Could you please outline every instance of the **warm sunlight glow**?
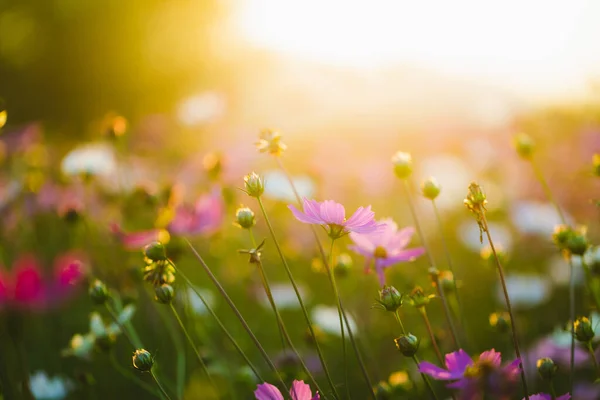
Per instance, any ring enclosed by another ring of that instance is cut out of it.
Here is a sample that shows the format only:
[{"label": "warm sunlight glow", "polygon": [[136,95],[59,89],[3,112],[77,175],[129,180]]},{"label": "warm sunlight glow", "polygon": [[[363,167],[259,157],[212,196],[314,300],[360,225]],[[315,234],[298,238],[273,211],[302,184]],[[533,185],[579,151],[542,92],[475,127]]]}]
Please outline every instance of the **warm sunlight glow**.
[{"label": "warm sunlight glow", "polygon": [[592,0],[535,0],[525,1],[513,0],[486,2],[476,0],[434,1],[375,0],[371,1],[321,0],[284,1],[278,0],[247,0],[242,2],[237,20],[243,37],[253,45],[295,57],[353,68],[391,67],[398,64],[425,68],[467,80],[494,84],[531,96],[537,96],[581,93],[592,78],[596,78],[600,70],[600,27],[596,19],[600,12],[600,3]]}]

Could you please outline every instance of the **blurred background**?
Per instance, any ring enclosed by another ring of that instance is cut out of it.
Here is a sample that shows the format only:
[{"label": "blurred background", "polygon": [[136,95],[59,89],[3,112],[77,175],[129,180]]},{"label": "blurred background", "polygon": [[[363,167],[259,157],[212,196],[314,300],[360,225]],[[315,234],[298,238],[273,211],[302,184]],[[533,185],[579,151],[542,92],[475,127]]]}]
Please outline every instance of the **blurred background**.
[{"label": "blurred background", "polygon": [[[257,293],[259,281],[237,249],[251,247],[245,233],[231,225],[238,204],[257,205],[240,191],[243,175],[255,170],[267,176],[267,203],[314,313],[331,317],[333,298],[318,266],[309,231],[291,218],[285,204],[295,201],[275,161],[253,148],[261,128],[278,128],[289,148],[283,159],[304,196],[343,201],[349,213],[361,205],[372,204],[378,218],[391,216],[402,226],[413,224],[403,192],[393,174],[389,159],[397,149],[412,153],[415,164],[414,187],[433,174],[444,188],[438,201],[469,317],[469,349],[474,353],[493,347],[511,354],[508,338],[489,327],[488,315],[502,309],[493,269],[480,257],[479,228],[461,204],[470,180],[480,181],[488,193],[492,232],[507,254],[507,267],[526,347],[532,350],[551,336],[569,318],[566,300],[568,269],[549,239],[559,217],[544,195],[530,166],[515,155],[510,141],[516,132],[528,132],[537,142],[536,159],[571,223],[587,225],[590,240],[598,239],[598,179],[592,175],[592,155],[600,151],[600,25],[600,3],[590,0],[523,1],[324,1],[230,0],[222,1],[0,0],[0,103],[8,116],[0,137],[2,234],[1,253],[4,276],[10,276],[24,255],[34,255],[47,276],[58,256],[78,252],[87,280],[97,276],[138,309],[133,320],[151,350],[158,349],[167,376],[174,380],[167,364],[176,363],[176,355],[163,344],[170,337],[136,271],[143,265],[141,253],[124,251],[111,223],[130,233],[165,228],[172,199],[188,205],[216,190],[225,205],[217,226],[195,240],[242,310],[271,354],[277,354],[278,340],[268,305]],[[114,371],[105,357],[91,361],[60,355],[75,333],[86,333],[94,306],[85,296],[85,285],[65,303],[44,310],[5,305],[2,317],[9,322],[1,356],[4,383],[27,375],[44,388],[36,398],[93,398],[145,395]],[[340,274],[342,294],[354,316],[374,381],[387,380],[391,373],[406,369],[420,386],[408,362],[393,351],[392,338],[400,333],[391,318],[371,308],[379,288],[374,277],[363,273],[363,260],[353,254],[353,268]],[[254,358],[259,359],[233,317],[172,231],[169,252],[207,293]],[[430,289],[425,258],[390,269],[389,281],[404,292],[419,284]],[[419,199],[418,211],[442,268],[446,268],[431,205]],[[290,289],[271,244],[267,240],[265,262],[279,288],[282,303],[289,302]],[[205,383],[190,351],[185,399],[196,399]],[[187,297],[182,301],[188,323],[219,337],[218,328],[201,313],[195,315]],[[295,340],[302,343],[305,327],[294,300],[283,316],[295,330]],[[340,381],[343,373],[335,331],[326,351]],[[444,349],[451,350],[439,306],[431,310]],[[130,348],[120,339],[115,353],[123,366],[129,367]],[[366,397],[358,368],[352,366],[355,398]],[[226,343],[219,350],[205,349],[216,370],[220,370]],[[425,337],[418,315],[409,309],[406,324]],[[256,382],[239,378],[236,384],[247,399]],[[587,314],[585,295],[578,294],[578,313]],[[269,236],[259,217],[256,237]],[[300,376],[292,359],[288,378]],[[414,399],[410,386],[403,396]]]}]

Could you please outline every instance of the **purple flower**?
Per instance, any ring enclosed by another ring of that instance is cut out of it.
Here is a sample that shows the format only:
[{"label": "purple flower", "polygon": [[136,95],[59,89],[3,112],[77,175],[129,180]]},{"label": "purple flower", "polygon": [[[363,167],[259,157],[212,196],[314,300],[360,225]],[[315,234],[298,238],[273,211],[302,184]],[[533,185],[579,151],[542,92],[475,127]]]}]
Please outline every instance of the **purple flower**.
[{"label": "purple flower", "polygon": [[207,234],[214,233],[221,225],[224,214],[224,208],[223,201],[220,190],[216,190],[211,193],[203,196],[198,199],[193,207],[181,204],[175,209],[175,215],[169,225],[169,231],[176,234],[188,235]]},{"label": "purple flower", "polygon": [[[552,396],[549,394],[542,393],[538,393],[530,396],[529,397],[530,400],[552,400]],[[569,393],[563,395],[556,398],[556,400],[568,400],[572,397]]]},{"label": "purple flower", "polygon": [[482,353],[475,363],[462,349],[456,352],[447,354],[445,360],[446,370],[428,362],[420,362],[419,367],[419,372],[429,375],[435,379],[453,381],[447,387],[459,390],[461,400],[479,400],[484,392],[494,395],[493,399],[509,399],[518,378],[520,360],[518,359],[504,366],[501,366],[501,354],[493,349]]},{"label": "purple flower", "polygon": [[[290,390],[290,395],[293,400],[319,400],[320,396],[317,392],[313,398],[310,386],[302,381],[294,380],[292,384],[292,388]],[[254,392],[256,400],[285,400],[278,388],[268,383],[258,384],[256,391]]]},{"label": "purple flower", "polygon": [[345,210],[344,206],[332,200],[326,200],[320,203],[314,200],[309,200],[305,198],[303,201],[303,212],[299,211],[295,206],[289,205],[288,207],[299,221],[310,224],[315,224],[324,226],[331,238],[336,239],[341,237],[351,232],[367,234],[379,230],[380,226],[374,221],[374,213],[369,205],[367,208],[359,207],[349,219],[345,219]]},{"label": "purple flower", "polygon": [[377,275],[381,286],[385,286],[385,280],[384,269],[396,263],[401,262],[411,261],[424,253],[424,248],[405,249],[414,233],[414,228],[410,227],[398,231],[397,225],[390,219],[381,221],[382,230],[368,234],[354,233],[350,233],[350,237],[355,244],[349,247],[354,251],[364,256],[366,261],[366,270],[369,272],[370,265],[374,264]]}]

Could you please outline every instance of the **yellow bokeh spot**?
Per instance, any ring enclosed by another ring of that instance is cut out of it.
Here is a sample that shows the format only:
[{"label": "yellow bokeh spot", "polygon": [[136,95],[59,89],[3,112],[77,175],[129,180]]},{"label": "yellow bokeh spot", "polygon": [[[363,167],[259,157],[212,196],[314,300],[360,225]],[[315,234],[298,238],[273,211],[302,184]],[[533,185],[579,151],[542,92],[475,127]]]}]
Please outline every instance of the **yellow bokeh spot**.
[{"label": "yellow bokeh spot", "polygon": [[409,376],[407,372],[405,371],[399,371],[392,373],[389,378],[389,384],[392,386],[407,386],[411,384]]},{"label": "yellow bokeh spot", "polygon": [[1,112],[0,110],[0,128],[1,128],[6,124],[7,120],[7,112],[6,110],[2,110]]},{"label": "yellow bokeh spot", "polygon": [[164,244],[165,244],[169,243],[170,239],[170,235],[168,231],[164,229],[161,229],[158,234],[158,241]]},{"label": "yellow bokeh spot", "polygon": [[166,208],[161,208],[158,213],[158,215],[155,222],[155,227],[160,228],[166,228],[173,219],[175,215],[175,212],[173,208],[169,207],[164,207]]}]

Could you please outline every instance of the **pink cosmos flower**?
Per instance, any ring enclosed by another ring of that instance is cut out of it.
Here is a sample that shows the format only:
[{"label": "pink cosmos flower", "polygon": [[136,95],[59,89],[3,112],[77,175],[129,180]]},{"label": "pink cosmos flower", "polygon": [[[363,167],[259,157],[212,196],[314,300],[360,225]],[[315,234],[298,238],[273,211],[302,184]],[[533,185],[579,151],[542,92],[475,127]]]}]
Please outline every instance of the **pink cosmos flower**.
[{"label": "pink cosmos flower", "polygon": [[341,237],[351,232],[367,234],[379,230],[380,226],[374,221],[374,213],[369,205],[367,208],[359,207],[349,219],[346,219],[344,206],[332,200],[326,200],[322,202],[318,202],[314,200],[309,200],[305,198],[303,201],[303,212],[299,211],[296,207],[292,205],[287,206],[298,220],[304,223],[313,224],[324,226],[331,238],[336,239]]},{"label": "pink cosmos flower", "polygon": [[350,233],[350,237],[353,241],[354,245],[349,246],[350,249],[364,256],[366,261],[366,271],[370,273],[370,266],[374,265],[380,284],[383,287],[385,283],[384,269],[399,262],[411,261],[425,252],[424,248],[405,249],[414,233],[414,228],[410,227],[398,231],[398,226],[390,219],[381,221],[382,230],[368,234],[354,233]]},{"label": "pink cosmos flower", "polygon": [[67,253],[55,259],[54,274],[50,279],[46,279],[43,275],[38,261],[32,255],[24,255],[17,260],[9,273],[0,268],[0,305],[21,309],[42,310],[50,308],[60,304],[74,293],[85,274],[84,265],[79,256],[74,253]]},{"label": "pink cosmos flower", "polygon": [[[530,400],[552,400],[552,396],[549,394],[542,393],[538,393],[530,396],[529,397]],[[557,397],[556,396],[556,400],[569,400],[571,399],[571,395],[567,393],[561,396]],[[526,398],[522,399],[525,400],[525,399]]]},{"label": "pink cosmos flower", "polygon": [[118,224],[114,223],[109,226],[111,231],[117,238],[126,250],[140,250],[150,243],[161,240],[164,231],[160,229],[153,229],[126,233]]},{"label": "pink cosmos flower", "polygon": [[[309,385],[304,383],[303,381],[293,380],[292,387],[290,390],[290,395],[293,400],[319,400],[320,396],[317,392],[313,398],[313,396]],[[268,383],[258,384],[256,391],[254,392],[256,400],[285,400],[278,388]]]},{"label": "pink cosmos flower", "polygon": [[501,366],[501,354],[493,349],[482,353],[475,363],[467,353],[461,350],[445,355],[446,370],[428,362],[420,362],[418,371],[439,380],[455,381],[446,386],[450,388],[459,389],[460,400],[480,400],[483,394],[482,390],[486,389],[486,394],[494,395],[493,399],[509,399],[518,379],[521,362],[519,358],[505,366]]},{"label": "pink cosmos flower", "polygon": [[223,199],[220,190],[216,189],[212,193],[203,196],[198,199],[193,207],[188,206],[184,204],[178,205],[175,210],[175,215],[169,226],[169,231],[175,234],[186,235],[209,234],[214,233],[221,226],[224,215],[224,208]]}]

